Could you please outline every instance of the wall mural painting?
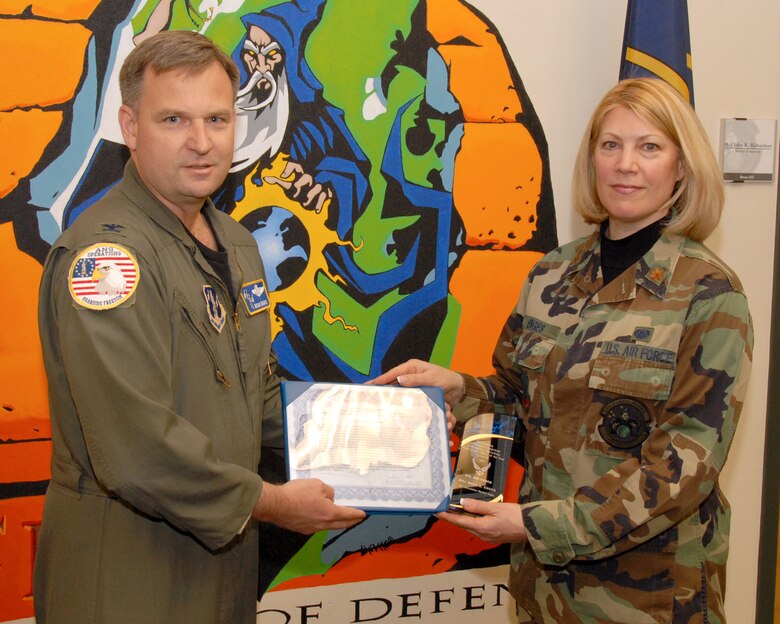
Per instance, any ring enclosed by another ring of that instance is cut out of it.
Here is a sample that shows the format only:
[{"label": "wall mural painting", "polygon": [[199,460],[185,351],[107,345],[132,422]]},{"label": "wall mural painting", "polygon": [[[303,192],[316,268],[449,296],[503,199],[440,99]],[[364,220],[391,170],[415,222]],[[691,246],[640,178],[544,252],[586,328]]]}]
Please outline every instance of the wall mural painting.
[{"label": "wall mural painting", "polygon": [[[557,244],[547,148],[542,128],[496,26],[463,0],[302,0],[281,2],[269,0],[7,0],[0,4],[0,41],[6,53],[0,71],[0,279],[5,321],[0,347],[0,622],[32,615],[31,572],[48,473],[51,432],[37,334],[37,287],[43,261],[53,239],[120,178],[127,155],[116,123],[118,67],[131,47],[162,28],[203,31],[231,54],[241,69],[235,158],[228,179],[213,197],[216,204],[253,232],[266,267],[273,302],[274,344],[283,374],[290,378],[361,382],[412,356],[479,374],[489,372],[493,342],[518,295],[522,279],[540,254]],[[350,531],[304,537],[287,534],[265,540],[264,573],[259,591],[428,574],[505,563],[504,549],[460,539],[456,529],[426,516],[374,516]],[[262,471],[270,478],[283,478],[284,462],[279,449],[269,449]]]}]

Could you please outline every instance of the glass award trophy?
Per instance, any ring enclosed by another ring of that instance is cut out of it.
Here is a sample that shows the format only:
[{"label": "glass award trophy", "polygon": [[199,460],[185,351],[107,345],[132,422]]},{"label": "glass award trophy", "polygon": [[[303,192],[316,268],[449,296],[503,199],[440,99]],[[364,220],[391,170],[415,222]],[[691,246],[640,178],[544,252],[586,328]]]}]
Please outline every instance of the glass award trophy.
[{"label": "glass award trophy", "polygon": [[482,413],[466,421],[462,436],[453,482],[450,500],[450,511],[464,511],[460,501],[465,498],[470,498],[488,502],[502,502],[516,425],[516,420],[514,416],[489,413]]}]

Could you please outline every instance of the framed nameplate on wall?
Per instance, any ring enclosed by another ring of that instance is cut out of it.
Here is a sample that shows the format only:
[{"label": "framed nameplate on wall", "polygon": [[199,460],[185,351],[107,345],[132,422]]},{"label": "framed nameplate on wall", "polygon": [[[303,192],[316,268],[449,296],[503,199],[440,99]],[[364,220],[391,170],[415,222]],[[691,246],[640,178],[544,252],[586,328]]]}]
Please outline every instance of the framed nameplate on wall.
[{"label": "framed nameplate on wall", "polygon": [[776,156],[776,138],[777,121],[773,119],[730,118],[721,120],[721,136],[720,159],[724,182],[773,182]]},{"label": "framed nameplate on wall", "polygon": [[447,509],[451,487],[451,471],[445,403],[441,389],[293,381],[282,382],[288,478],[318,478],[334,487],[336,504],[385,513],[435,513]]}]

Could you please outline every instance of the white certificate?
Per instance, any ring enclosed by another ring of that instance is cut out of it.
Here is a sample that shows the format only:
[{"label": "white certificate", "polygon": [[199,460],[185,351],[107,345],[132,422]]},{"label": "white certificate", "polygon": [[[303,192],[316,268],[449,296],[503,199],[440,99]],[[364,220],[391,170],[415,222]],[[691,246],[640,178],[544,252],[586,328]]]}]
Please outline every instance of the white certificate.
[{"label": "white certificate", "polygon": [[290,479],[317,477],[335,488],[335,503],[372,511],[414,513],[433,513],[446,509],[451,488],[449,440],[443,396],[439,388],[410,388],[312,382],[282,382],[284,406],[288,472]]}]

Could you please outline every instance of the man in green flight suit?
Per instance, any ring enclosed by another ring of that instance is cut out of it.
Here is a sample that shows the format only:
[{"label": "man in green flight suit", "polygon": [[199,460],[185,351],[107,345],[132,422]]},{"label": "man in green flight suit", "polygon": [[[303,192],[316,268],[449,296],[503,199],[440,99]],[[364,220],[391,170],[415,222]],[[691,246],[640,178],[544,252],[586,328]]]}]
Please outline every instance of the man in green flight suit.
[{"label": "man in green flight suit", "polygon": [[270,343],[269,303],[265,275],[254,238],[240,225],[215,208],[208,197],[225,179],[232,160],[238,73],[232,60],[201,34],[167,30],[144,41],[130,53],[120,72],[120,128],[132,156],[123,179],[55,241],[45,265],[40,294],[39,323],[49,387],[53,440],[52,476],[46,499],[35,564],[34,597],[38,624],[141,623],[255,623],[258,570],[258,520],[303,533],[350,527],[365,517],[363,511],[333,505],[333,488],[313,478],[276,485],[263,482],[257,473],[263,421],[267,439],[281,434],[280,384]]}]

